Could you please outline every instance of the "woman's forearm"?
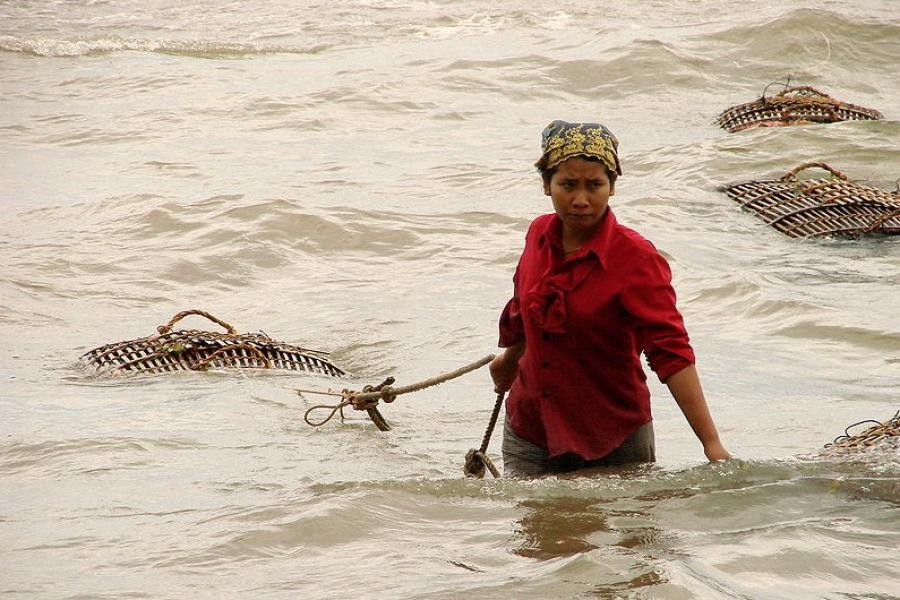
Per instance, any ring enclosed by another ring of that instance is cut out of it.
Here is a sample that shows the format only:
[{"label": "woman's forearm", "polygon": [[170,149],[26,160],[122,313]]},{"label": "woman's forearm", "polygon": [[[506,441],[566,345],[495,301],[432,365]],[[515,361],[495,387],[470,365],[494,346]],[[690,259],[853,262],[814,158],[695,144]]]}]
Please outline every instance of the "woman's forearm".
[{"label": "woman's forearm", "polygon": [[698,372],[693,364],[670,376],[665,382],[678,405],[696,435],[703,445],[705,454],[709,460],[722,460],[730,458],[730,454],[721,443],[717,429],[708,407],[700,382]]}]

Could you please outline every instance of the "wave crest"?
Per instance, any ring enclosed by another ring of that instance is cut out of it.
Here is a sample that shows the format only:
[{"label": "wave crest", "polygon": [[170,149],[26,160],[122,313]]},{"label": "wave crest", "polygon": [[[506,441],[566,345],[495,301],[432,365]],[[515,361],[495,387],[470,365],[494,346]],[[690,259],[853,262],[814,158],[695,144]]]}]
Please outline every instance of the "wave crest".
[{"label": "wave crest", "polygon": [[273,54],[316,54],[326,50],[329,46],[322,44],[305,47],[275,46],[252,42],[244,43],[215,42],[196,40],[181,41],[173,40],[158,40],[135,38],[123,38],[115,36],[86,39],[56,39],[50,38],[28,39],[19,39],[9,36],[1,36],[0,41],[0,51],[45,57],[67,57],[94,56],[127,51],[165,54],[206,58],[239,58]]}]

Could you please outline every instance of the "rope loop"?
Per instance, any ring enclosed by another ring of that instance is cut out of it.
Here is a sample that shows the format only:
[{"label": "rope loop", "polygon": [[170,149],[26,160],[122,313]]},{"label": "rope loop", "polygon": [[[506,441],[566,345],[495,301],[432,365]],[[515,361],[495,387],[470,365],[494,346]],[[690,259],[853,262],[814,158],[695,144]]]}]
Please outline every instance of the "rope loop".
[{"label": "rope loop", "polygon": [[[342,400],[338,405],[316,405],[307,410],[304,419],[309,425],[317,427],[325,424],[340,410],[346,406],[351,406],[356,410],[364,410],[368,412],[369,416],[380,430],[385,431],[391,429],[376,408],[380,399],[387,403],[393,402],[397,396],[421,390],[461,376],[488,364],[495,356],[489,355],[470,364],[455,370],[412,385],[397,387],[391,386],[395,381],[393,377],[389,377],[383,382],[377,386],[365,385],[360,393],[346,388],[339,394],[314,390],[297,390],[298,394],[309,393],[340,396]],[[319,422],[313,422],[308,419],[310,412],[322,409],[331,409],[330,415]]]},{"label": "rope loop", "polygon": [[170,332],[175,324],[183,318],[187,316],[194,315],[202,316],[224,328],[228,334],[238,334],[233,326],[227,323],[205,311],[197,309],[191,309],[177,313],[165,324],[157,327],[158,335],[163,335]]},{"label": "rope loop", "polygon": [[837,178],[846,181],[850,181],[848,176],[840,171],[823,162],[811,161],[802,164],[783,175],[779,180],[783,182],[795,180],[798,173],[807,169],[817,167],[827,171]]},{"label": "rope loop", "polygon": [[[307,410],[304,415],[304,420],[309,426],[318,427],[323,425],[332,419],[337,412],[342,410],[342,408],[350,404],[350,403],[346,401],[335,405],[314,405]],[[320,421],[310,421],[310,415],[312,412],[321,409],[331,409],[330,414]]]},{"label": "rope loop", "polygon": [[[847,426],[843,435],[836,437],[833,442],[826,444],[825,448],[830,450],[845,449],[857,449],[875,445],[883,440],[900,438],[900,410],[898,410],[892,418],[885,422],[881,422],[873,419],[866,419]],[[863,424],[872,424],[872,426],[859,433],[852,434],[850,430]]]},{"label": "rope loop", "polygon": [[767,85],[763,90],[761,96],[761,100],[765,103],[767,99],[766,93],[771,86],[776,85],[782,85],[785,92],[789,88],[790,84],[791,76],[788,74],[787,79],[784,83],[777,81],[772,82]]}]

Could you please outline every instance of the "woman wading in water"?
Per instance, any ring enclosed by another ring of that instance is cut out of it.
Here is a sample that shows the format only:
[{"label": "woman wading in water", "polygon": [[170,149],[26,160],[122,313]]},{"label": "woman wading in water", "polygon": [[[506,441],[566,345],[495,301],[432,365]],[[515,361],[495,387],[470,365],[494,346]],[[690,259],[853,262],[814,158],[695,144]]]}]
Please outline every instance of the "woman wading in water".
[{"label": "woman wading in water", "polygon": [[537,217],[530,226],[514,278],[514,294],[500,317],[500,346],[506,349],[490,363],[490,370],[497,392],[509,391],[503,445],[504,472],[511,477],[526,477],[591,467],[655,461],[655,450],[649,391],[640,361],[642,351],[660,380],[666,383],[711,461],[728,459],[730,455],[721,443],[694,365],[695,357],[680,313],[676,308],[669,266],[653,245],[636,232],[619,224],[608,204],[621,171],[614,134],[601,124],[554,121],[542,133],[542,155],[536,164],[542,176],[544,194],[550,196],[555,213]]}]

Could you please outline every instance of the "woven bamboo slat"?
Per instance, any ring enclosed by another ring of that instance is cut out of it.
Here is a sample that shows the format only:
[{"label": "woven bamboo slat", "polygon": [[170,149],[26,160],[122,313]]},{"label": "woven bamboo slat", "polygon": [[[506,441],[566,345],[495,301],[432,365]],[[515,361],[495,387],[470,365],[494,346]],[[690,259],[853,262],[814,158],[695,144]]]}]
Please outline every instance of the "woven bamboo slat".
[{"label": "woven bamboo slat", "polygon": [[[866,450],[875,448],[886,449],[900,449],[900,410],[890,420],[883,422],[868,420],[856,423],[846,428],[845,433],[837,438],[831,443],[825,446],[827,453],[843,453]],[[853,434],[849,431],[854,427],[872,422],[873,425],[858,433]]]},{"label": "woven bamboo slat", "polygon": [[[148,374],[189,370],[205,370],[214,368],[273,369],[310,372],[336,377],[344,376],[344,371],[330,362],[324,353],[277,341],[264,334],[240,334],[230,325],[203,311],[189,310],[178,313],[166,324],[159,327],[154,335],[106,345],[90,350],[81,357],[84,362],[102,372],[124,372]],[[226,333],[189,329],[172,330],[174,324],[187,315],[200,315],[224,327]]]},{"label": "woven bamboo slat", "polygon": [[828,123],[855,120],[879,120],[885,118],[879,111],[840,101],[810,86],[785,87],[780,94],[769,96],[763,95],[757,100],[726,109],[717,117],[717,123],[730,133],[757,127],[775,127],[816,123]]},{"label": "woven bamboo slat", "polygon": [[[811,162],[800,165],[777,180],[761,180],[736,183],[723,187],[723,191],[745,209],[753,212],[764,221],[788,236],[799,238],[838,236],[857,236],[869,234],[900,235],[900,193],[890,191],[851,181],[846,175],[824,163]],[[830,172],[829,178],[799,180],[797,176],[799,172],[814,166]]]}]

